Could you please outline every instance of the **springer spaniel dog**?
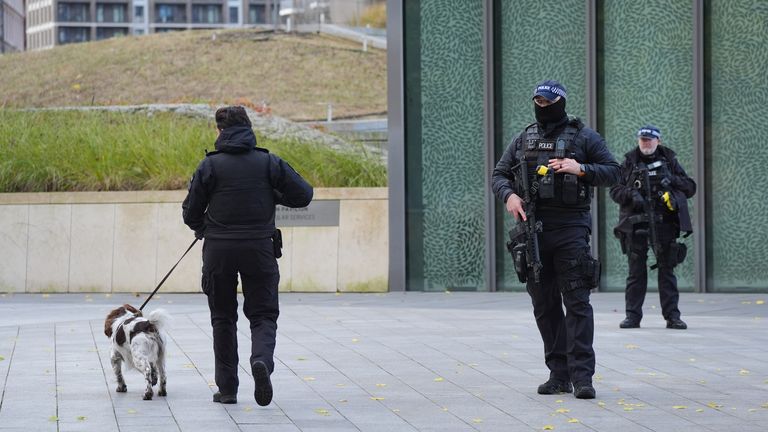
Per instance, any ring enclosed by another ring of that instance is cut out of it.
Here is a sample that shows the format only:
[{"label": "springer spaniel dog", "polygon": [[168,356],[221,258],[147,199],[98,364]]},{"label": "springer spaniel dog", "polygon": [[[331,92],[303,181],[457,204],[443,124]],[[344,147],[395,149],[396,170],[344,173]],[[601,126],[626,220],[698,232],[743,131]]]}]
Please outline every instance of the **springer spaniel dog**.
[{"label": "springer spaniel dog", "polygon": [[111,362],[117,381],[116,392],[126,392],[127,388],[121,371],[121,362],[125,362],[128,367],[133,367],[144,374],[147,385],[143,398],[145,400],[151,400],[153,396],[153,386],[157,384],[158,378],[160,382],[157,396],[166,396],[165,350],[164,341],[160,331],[169,322],[169,317],[165,311],[161,309],[155,310],[149,313],[147,318],[143,317],[141,311],[130,305],[126,304],[111,311],[105,321],[105,334],[112,340],[111,357]]}]

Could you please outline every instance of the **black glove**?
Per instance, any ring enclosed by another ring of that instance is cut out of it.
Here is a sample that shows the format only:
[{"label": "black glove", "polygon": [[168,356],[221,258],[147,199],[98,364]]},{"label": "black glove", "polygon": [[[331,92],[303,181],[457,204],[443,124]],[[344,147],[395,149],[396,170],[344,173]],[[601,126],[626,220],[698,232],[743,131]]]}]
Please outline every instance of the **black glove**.
[{"label": "black glove", "polygon": [[641,211],[644,209],[645,201],[642,195],[638,190],[634,189],[632,195],[632,206],[634,211]]},{"label": "black glove", "polygon": [[196,239],[201,240],[204,238],[204,232],[202,231],[195,231],[194,234]]}]

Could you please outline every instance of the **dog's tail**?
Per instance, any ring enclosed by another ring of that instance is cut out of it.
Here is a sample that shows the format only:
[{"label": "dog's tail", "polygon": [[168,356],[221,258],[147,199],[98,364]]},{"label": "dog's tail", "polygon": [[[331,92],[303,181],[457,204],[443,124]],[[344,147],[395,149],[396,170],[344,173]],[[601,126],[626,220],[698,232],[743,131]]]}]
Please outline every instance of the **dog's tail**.
[{"label": "dog's tail", "polygon": [[156,309],[148,313],[146,317],[158,330],[167,330],[171,323],[171,318],[169,314],[163,309]]}]

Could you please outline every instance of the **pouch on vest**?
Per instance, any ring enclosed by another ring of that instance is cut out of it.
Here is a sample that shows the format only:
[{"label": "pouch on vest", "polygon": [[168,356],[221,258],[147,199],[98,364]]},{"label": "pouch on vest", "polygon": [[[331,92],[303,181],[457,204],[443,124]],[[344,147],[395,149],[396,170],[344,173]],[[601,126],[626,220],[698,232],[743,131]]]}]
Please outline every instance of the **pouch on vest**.
[{"label": "pouch on vest", "polygon": [[275,258],[280,258],[282,255],[282,245],[283,247],[282,238],[282,234],[280,229],[276,229],[272,236],[273,250]]},{"label": "pouch on vest", "polygon": [[577,204],[578,200],[578,178],[576,175],[568,174],[563,174],[563,195],[562,199],[565,204]]},{"label": "pouch on vest", "polygon": [[684,262],[684,261],[687,256],[687,245],[683,243],[674,242],[670,244],[667,258],[670,266],[674,267]]}]

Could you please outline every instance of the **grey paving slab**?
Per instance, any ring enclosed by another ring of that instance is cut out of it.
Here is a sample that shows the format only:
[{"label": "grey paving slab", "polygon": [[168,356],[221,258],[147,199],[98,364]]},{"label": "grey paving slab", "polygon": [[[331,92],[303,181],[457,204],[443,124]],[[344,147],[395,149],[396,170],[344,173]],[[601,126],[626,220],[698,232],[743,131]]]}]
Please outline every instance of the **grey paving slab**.
[{"label": "grey paving slab", "polygon": [[124,303],[140,304],[143,299],[128,295],[78,294],[0,294],[0,431],[221,431],[274,432],[529,431],[540,430],[571,431],[764,431],[768,420],[768,308],[764,294],[682,294],[680,306],[689,331],[666,330],[653,294],[649,295],[642,329],[619,330],[618,324],[623,317],[623,293],[594,293],[597,400],[575,400],[572,395],[541,396],[534,391],[549,373],[543,363],[543,351],[526,293],[282,294],[274,376],[275,399],[269,407],[259,407],[252,399],[253,385],[248,364],[249,334],[245,325],[239,329],[240,388],[238,405],[221,405],[210,402],[215,388],[210,321],[203,295],[160,295],[147,308],[164,307],[174,318],[167,335],[168,396],[142,401],[143,377],[135,371],[125,372],[128,393],[117,393],[109,359],[110,341],[103,335],[103,319],[111,308]]}]

